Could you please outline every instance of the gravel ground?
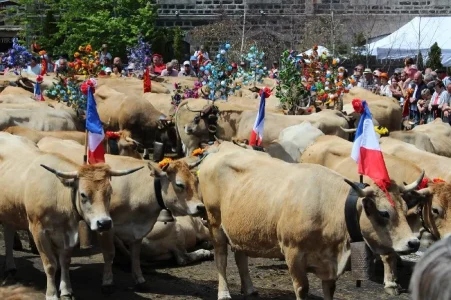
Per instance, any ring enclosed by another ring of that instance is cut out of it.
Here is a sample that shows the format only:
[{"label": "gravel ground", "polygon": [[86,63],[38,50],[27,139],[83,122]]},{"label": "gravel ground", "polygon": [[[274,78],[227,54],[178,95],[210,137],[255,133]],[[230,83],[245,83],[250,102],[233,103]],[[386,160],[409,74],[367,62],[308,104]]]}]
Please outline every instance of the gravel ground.
[{"label": "gravel ground", "polygon": [[[127,267],[114,267],[116,290],[112,295],[103,295],[100,288],[103,260],[98,247],[88,250],[76,250],[72,259],[71,270],[71,279],[75,294],[77,299],[108,299],[112,300],[135,299],[183,299],[187,300],[202,299],[217,299],[217,274],[214,261],[207,261],[190,266],[180,267],[171,262],[163,263],[153,263],[143,262],[143,270],[148,283],[148,293],[139,293],[134,291],[131,275]],[[255,299],[295,299],[291,281],[284,261],[265,259],[249,259],[251,276],[260,296]],[[382,283],[383,277],[382,266],[379,262],[376,266],[376,274],[374,280],[362,282],[361,288],[357,288],[348,271],[338,280],[335,299],[409,299],[407,292],[395,297],[385,294]],[[39,256],[33,254],[27,250],[15,252],[17,268],[16,278],[19,283],[33,287],[43,292],[38,300],[45,299],[44,295],[46,279]],[[228,277],[233,299],[245,299],[240,294],[240,281],[237,269],[232,254],[229,250],[228,271]],[[413,265],[409,260],[416,260],[421,252],[410,256],[399,265],[399,279],[403,288],[407,288]],[[313,275],[309,275],[310,285],[310,299],[322,299],[321,282]],[[4,244],[2,236],[0,242],[0,253],[4,254]],[[22,239],[24,247],[28,249],[28,243]],[[5,257],[0,256],[2,265]]]}]

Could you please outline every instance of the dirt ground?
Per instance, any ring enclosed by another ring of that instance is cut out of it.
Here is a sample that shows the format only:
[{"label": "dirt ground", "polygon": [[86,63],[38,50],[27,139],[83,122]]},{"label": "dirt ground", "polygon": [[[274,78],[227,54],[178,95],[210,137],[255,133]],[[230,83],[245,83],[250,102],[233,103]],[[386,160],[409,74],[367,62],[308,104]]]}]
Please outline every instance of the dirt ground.
[{"label": "dirt ground", "polygon": [[[97,247],[89,250],[79,250],[75,251],[71,266],[71,279],[75,294],[77,300],[98,299],[120,300],[129,299],[179,299],[192,300],[196,299],[215,300],[217,295],[217,274],[214,261],[207,261],[190,266],[180,267],[171,262],[163,263],[152,263],[144,262],[143,271],[148,283],[148,292],[140,293],[134,291],[131,273],[123,267],[114,267],[116,291],[111,295],[103,295],[100,288],[101,284],[102,266],[103,259]],[[249,259],[251,275],[255,286],[259,290],[259,295],[256,299],[295,299],[291,281],[284,261],[265,259]],[[382,283],[383,277],[382,264],[376,264],[376,277],[371,281],[363,281],[361,288],[356,288],[349,271],[339,279],[334,299],[410,299],[405,291],[400,296],[394,297],[385,294]],[[17,269],[16,278],[19,283],[36,288],[43,293],[39,300],[45,300],[44,294],[46,281],[40,257],[29,252],[27,239],[22,239],[25,251],[15,251]],[[238,273],[233,257],[233,253],[229,250],[228,269],[228,277],[233,299],[245,299],[240,293],[240,281]],[[412,269],[412,263],[404,260],[399,267],[400,274],[399,278],[402,286],[407,289]],[[313,275],[309,275],[310,285],[310,299],[322,299],[321,282]],[[0,238],[0,258],[2,265],[4,262],[4,241],[1,233]]]}]

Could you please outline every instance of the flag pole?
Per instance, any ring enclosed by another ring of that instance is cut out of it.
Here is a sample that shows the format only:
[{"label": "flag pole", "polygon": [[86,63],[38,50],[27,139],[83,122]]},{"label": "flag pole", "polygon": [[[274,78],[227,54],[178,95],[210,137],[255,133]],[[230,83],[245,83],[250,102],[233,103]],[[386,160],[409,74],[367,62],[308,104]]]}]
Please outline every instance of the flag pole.
[{"label": "flag pole", "polygon": [[360,175],[360,183],[363,183],[363,175]]},{"label": "flag pole", "polygon": [[85,130],[85,146],[84,153],[83,162],[86,166],[87,162],[87,157],[88,141],[88,132],[86,128]]}]

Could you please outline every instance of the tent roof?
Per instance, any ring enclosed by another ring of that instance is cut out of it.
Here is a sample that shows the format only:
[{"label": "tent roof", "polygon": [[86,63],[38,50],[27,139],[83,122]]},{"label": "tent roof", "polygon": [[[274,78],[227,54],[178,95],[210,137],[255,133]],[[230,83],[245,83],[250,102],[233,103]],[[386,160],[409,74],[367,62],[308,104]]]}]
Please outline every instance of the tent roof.
[{"label": "tent roof", "polygon": [[400,59],[411,56],[417,56],[419,49],[426,60],[428,52],[435,41],[442,50],[442,64],[445,66],[451,66],[451,36],[448,29],[451,28],[451,17],[415,17],[414,19],[386,37],[373,43],[367,44],[365,47],[368,53],[377,57],[377,59]]}]

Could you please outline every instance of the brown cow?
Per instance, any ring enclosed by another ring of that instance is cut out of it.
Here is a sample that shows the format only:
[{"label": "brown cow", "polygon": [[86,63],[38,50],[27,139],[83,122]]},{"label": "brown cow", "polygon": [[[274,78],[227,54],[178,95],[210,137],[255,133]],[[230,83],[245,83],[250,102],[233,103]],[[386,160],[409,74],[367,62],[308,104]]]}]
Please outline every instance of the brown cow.
[{"label": "brown cow", "polygon": [[[81,166],[59,155],[45,153],[40,151],[34,144],[25,138],[12,135],[8,133],[0,133],[0,173],[2,177],[0,181],[0,220],[5,230],[6,260],[6,270],[10,272],[16,268],[14,261],[12,249],[15,229],[21,230],[30,229],[42,260],[47,278],[46,300],[57,299],[57,289],[55,283],[55,274],[59,264],[61,268],[61,296],[72,297],[72,289],[69,277],[69,267],[72,250],[78,239],[78,222],[82,219],[88,224],[91,230],[100,232],[100,238],[105,239],[109,234],[113,225],[109,212],[109,201],[112,191],[110,180],[111,176],[123,176],[134,172],[142,168],[120,171],[115,171],[105,164]],[[110,269],[112,264],[106,261],[105,268]]]},{"label": "brown cow", "polygon": [[215,259],[219,275],[218,300],[231,299],[226,278],[227,250],[229,244],[234,252],[242,283],[242,291],[247,295],[255,294],[248,268],[247,257],[285,258],[293,283],[296,299],[305,299],[308,294],[307,271],[313,271],[323,282],[324,299],[331,300],[335,291],[336,280],[344,271],[350,257],[350,237],[347,231],[344,214],[336,213],[343,211],[349,190],[349,184],[358,193],[359,197],[356,207],[356,212],[362,236],[369,247],[377,254],[385,254],[394,252],[407,253],[418,250],[420,242],[413,234],[406,220],[407,205],[400,196],[415,189],[421,181],[421,176],[414,182],[405,187],[392,182],[389,192],[395,203],[395,207],[391,206],[383,191],[373,184],[362,190],[337,173],[319,165],[309,164],[291,164],[246,150],[225,141],[220,145],[217,153],[209,154],[200,167],[199,173],[200,187],[206,209],[215,248]]}]

